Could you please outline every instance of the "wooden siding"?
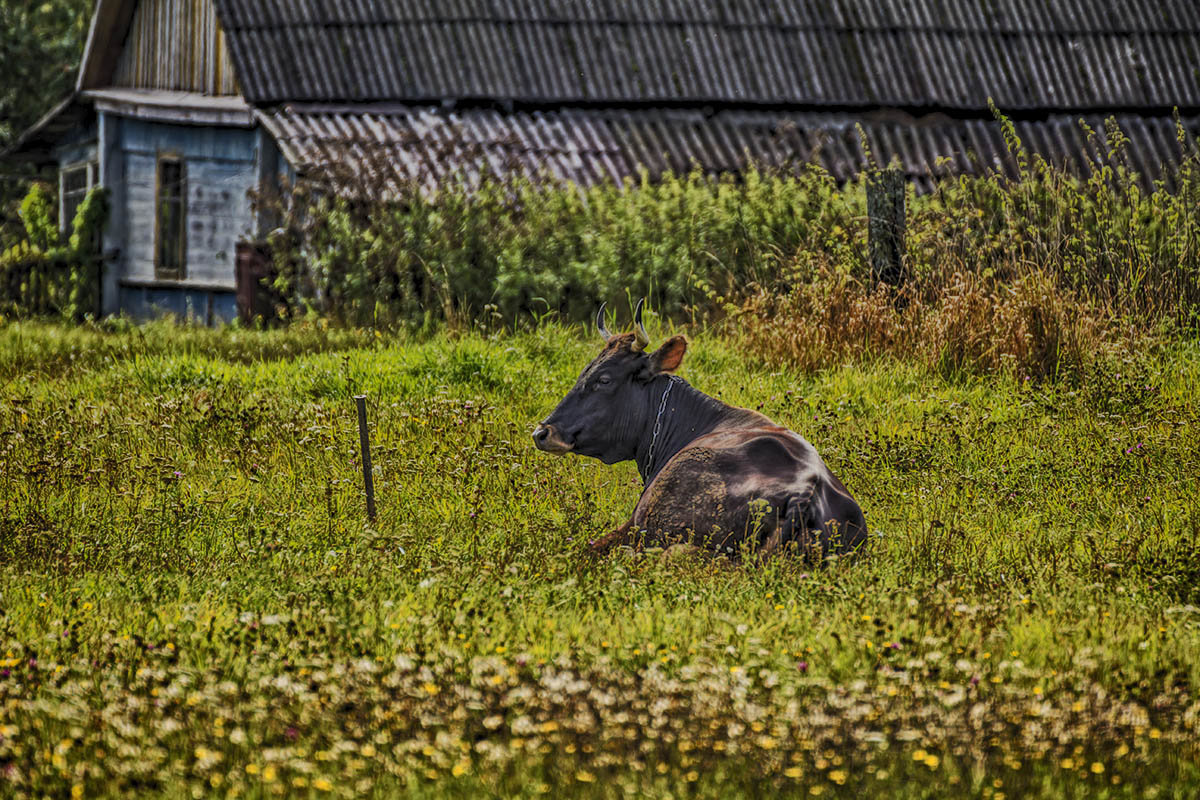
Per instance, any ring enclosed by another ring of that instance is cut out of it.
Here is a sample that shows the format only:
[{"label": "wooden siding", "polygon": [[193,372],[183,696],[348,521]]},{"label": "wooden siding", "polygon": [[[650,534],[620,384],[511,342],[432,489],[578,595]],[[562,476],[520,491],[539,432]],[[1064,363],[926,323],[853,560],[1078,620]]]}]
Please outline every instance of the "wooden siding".
[{"label": "wooden siding", "polygon": [[239,237],[252,233],[254,218],[247,192],[257,184],[257,132],[247,129],[188,127],[120,119],[120,149],[123,162],[124,184],[113,200],[122,207],[117,217],[124,220],[119,271],[122,280],[155,281],[155,194],[158,155],[170,152],[186,161],[186,262],[184,283],[234,288],[235,245]]},{"label": "wooden siding", "polygon": [[224,34],[216,15],[213,0],[141,0],[135,13],[112,79],[112,86],[152,89],[192,91],[212,95],[238,95],[239,91]]}]

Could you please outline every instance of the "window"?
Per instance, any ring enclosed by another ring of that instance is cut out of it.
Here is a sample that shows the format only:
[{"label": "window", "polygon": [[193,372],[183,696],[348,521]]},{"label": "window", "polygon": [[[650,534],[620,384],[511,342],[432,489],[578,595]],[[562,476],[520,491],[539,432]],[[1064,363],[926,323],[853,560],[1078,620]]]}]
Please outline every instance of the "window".
[{"label": "window", "polygon": [[156,195],[156,244],[155,275],[159,278],[180,280],[186,276],[186,166],[184,161],[177,157],[160,157],[158,161]]},{"label": "window", "polygon": [[87,193],[98,181],[98,162],[85,162],[64,167],[60,173],[60,197],[59,220],[60,231],[70,232],[76,213]]}]

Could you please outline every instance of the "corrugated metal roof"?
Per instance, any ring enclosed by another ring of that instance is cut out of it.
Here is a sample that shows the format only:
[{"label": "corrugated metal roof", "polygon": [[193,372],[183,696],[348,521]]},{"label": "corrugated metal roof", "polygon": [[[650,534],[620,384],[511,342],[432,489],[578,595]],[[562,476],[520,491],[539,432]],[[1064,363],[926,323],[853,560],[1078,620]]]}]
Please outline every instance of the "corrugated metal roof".
[{"label": "corrugated metal roof", "polygon": [[[360,179],[368,171],[385,177],[394,190],[415,182],[426,190],[458,172],[469,181],[477,180],[485,164],[493,173],[544,176],[585,185],[637,175],[642,165],[655,177],[665,171],[685,172],[696,166],[709,173],[740,172],[750,159],[774,167],[791,167],[809,160],[820,164],[839,180],[851,179],[867,166],[857,125],[861,124],[877,163],[888,164],[895,157],[918,187],[928,188],[936,177],[995,168],[1012,175],[1016,167],[1006,148],[999,123],[991,120],[955,120],[939,115],[917,120],[875,118],[836,113],[791,113],[731,111],[568,109],[509,113],[478,109],[445,113],[433,107],[350,108],[294,105],[258,115],[278,142],[289,163],[308,176]],[[1105,118],[1055,115],[1045,120],[1015,122],[1016,130],[1028,151],[1079,171],[1103,149],[1103,140],[1089,139],[1084,124],[1103,137]],[[1118,115],[1115,120],[1133,143],[1131,158],[1147,180],[1168,178],[1184,153],[1172,118]],[[1184,120],[1193,142],[1200,129],[1200,118]]]},{"label": "corrugated metal roof", "polygon": [[1190,0],[1096,3],[1092,0],[912,0],[872,3],[861,0],[706,0],[694,2],[608,0],[215,0],[244,92],[250,103],[381,101],[415,103],[455,99],[512,101],[523,104],[692,104],[932,108],[984,111],[989,97],[1007,111],[1169,108],[1200,109],[1200,4]]}]

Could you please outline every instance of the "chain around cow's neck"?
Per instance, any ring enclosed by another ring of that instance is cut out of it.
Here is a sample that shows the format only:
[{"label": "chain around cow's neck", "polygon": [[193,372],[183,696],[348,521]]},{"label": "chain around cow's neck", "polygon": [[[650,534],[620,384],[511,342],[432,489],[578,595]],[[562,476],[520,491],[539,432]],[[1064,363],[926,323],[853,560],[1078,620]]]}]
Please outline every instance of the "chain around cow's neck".
[{"label": "chain around cow's neck", "polygon": [[662,417],[666,408],[667,400],[673,386],[682,380],[681,378],[671,375],[660,401],[660,405],[655,420],[653,429],[652,438],[648,451],[645,470],[645,480],[648,482],[653,475],[654,447],[660,432]]}]

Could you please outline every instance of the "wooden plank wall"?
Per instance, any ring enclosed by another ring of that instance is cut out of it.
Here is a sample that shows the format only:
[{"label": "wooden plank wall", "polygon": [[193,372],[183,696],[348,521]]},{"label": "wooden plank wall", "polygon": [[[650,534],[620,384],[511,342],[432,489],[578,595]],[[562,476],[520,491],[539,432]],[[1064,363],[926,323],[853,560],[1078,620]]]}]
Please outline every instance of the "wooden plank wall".
[{"label": "wooden plank wall", "polygon": [[127,224],[122,236],[120,277],[148,281],[155,280],[155,192],[159,156],[180,157],[186,162],[186,282],[235,288],[234,259],[237,239],[253,233],[254,217],[247,192],[256,184],[259,169],[256,132],[249,129],[169,125],[127,119],[121,120],[120,149],[124,165],[124,190],[114,193],[113,202],[120,205]]},{"label": "wooden plank wall", "polygon": [[236,95],[240,93],[224,35],[217,18],[213,0],[141,0],[136,11],[113,77],[113,86],[138,88],[191,91],[212,95]]}]

